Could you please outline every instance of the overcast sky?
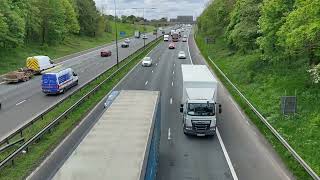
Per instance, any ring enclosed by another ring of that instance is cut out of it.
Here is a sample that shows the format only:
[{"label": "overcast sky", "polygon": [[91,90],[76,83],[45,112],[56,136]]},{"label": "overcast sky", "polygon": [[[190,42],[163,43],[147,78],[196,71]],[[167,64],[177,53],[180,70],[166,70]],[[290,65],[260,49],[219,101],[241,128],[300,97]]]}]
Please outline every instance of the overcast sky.
[{"label": "overcast sky", "polygon": [[[189,15],[196,16],[200,15],[203,10],[205,6],[210,0],[116,0],[117,6],[117,12],[118,16],[125,15],[130,15],[132,14],[136,16],[143,16],[143,10],[136,10],[130,8],[158,8],[153,10],[147,9],[145,11],[145,18],[150,19],[158,19],[162,17],[176,18],[176,16],[181,15]],[[105,12],[109,14],[114,14],[114,0],[95,0],[97,6],[99,10],[104,9]]]}]

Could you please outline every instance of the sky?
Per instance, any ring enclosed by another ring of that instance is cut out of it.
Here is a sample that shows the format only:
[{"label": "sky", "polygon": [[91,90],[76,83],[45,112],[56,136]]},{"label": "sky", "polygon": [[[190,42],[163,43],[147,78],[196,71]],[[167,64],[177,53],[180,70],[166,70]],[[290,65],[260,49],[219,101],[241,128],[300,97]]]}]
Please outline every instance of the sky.
[{"label": "sky", "polygon": [[[133,14],[133,15],[143,17],[143,9],[131,9],[134,8],[145,8],[145,18],[150,20],[151,19],[159,19],[162,17],[175,18],[179,15],[190,15],[195,17],[200,15],[206,5],[210,0],[116,0],[117,12],[117,16],[125,15],[129,15]],[[114,0],[94,0],[96,3],[96,5],[100,11],[103,10],[106,14],[110,14],[114,15]],[[149,9],[151,8],[157,8],[155,9]]]}]

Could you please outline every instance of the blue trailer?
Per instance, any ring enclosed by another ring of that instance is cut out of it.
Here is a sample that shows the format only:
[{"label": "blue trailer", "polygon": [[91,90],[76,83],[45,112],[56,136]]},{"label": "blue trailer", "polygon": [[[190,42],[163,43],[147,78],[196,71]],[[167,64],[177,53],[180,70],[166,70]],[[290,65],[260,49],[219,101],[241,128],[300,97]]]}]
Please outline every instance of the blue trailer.
[{"label": "blue trailer", "polygon": [[112,93],[107,101],[111,99],[112,103],[107,105],[105,111],[97,122],[90,131],[57,172],[53,178],[57,180],[73,179],[77,180],[98,179],[123,180],[155,180],[158,167],[159,148],[160,140],[160,92],[156,91],[131,91],[123,90],[119,92]]},{"label": "blue trailer", "polygon": [[59,69],[46,73],[42,75],[42,91],[46,94],[55,94],[64,93],[65,91],[78,84],[78,77],[76,73],[70,68],[65,68],[67,69]]}]

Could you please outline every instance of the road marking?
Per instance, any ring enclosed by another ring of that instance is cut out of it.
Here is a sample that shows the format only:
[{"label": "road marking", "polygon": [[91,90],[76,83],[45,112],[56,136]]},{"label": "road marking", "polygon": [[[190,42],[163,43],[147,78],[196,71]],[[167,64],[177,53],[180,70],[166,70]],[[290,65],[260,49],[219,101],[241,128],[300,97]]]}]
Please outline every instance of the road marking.
[{"label": "road marking", "polygon": [[0,85],[5,83],[7,82],[1,82]]},{"label": "road marking", "polygon": [[171,140],[171,129],[169,127],[168,132],[168,140]]},{"label": "road marking", "polygon": [[158,64],[159,63],[156,63],[156,67]]},{"label": "road marking", "polygon": [[188,46],[188,52],[190,59],[191,64],[193,65],[192,57],[191,57],[189,45],[189,41],[190,37],[189,39],[191,32],[189,32],[187,43],[188,44],[187,48]]},{"label": "road marking", "polygon": [[172,74],[174,75],[175,73],[173,70]]},{"label": "road marking", "polygon": [[172,84],[172,88],[174,86],[174,82],[172,80],[171,86]]},{"label": "road marking", "polygon": [[173,100],[174,99],[170,98],[170,104],[172,104]]},{"label": "road marking", "polygon": [[233,105],[238,111],[243,119],[246,120],[246,119],[242,112],[235,103],[231,97],[232,96],[228,96],[229,98],[229,99]]},{"label": "road marking", "polygon": [[154,72],[152,69],[152,74]]},{"label": "road marking", "polygon": [[146,81],[145,84],[146,86],[148,83],[148,81]]},{"label": "road marking", "polygon": [[22,101],[16,104],[16,106],[18,106],[23,103],[27,101],[25,100]]},{"label": "road marking", "polygon": [[174,66],[175,68],[175,64],[174,62]]},{"label": "road marking", "polygon": [[218,128],[217,127],[216,132],[217,136],[219,141],[224,154],[226,160],[229,167],[231,173],[234,180],[238,180],[238,178],[235,171],[231,161],[227,152],[224,144],[220,135]]}]

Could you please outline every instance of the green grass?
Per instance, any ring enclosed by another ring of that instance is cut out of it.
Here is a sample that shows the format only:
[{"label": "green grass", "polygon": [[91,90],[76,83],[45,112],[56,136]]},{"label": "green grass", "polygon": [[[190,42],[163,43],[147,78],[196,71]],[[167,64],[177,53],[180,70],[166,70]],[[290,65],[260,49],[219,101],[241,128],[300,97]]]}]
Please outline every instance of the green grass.
[{"label": "green grass", "polygon": [[[48,55],[51,59],[55,59],[61,57],[81,51],[99,46],[105,44],[109,43],[115,40],[115,35],[113,30],[113,33],[105,33],[99,37],[92,38],[92,37],[69,35],[61,44],[49,46],[42,46],[38,44],[30,44],[20,47],[13,49],[0,49],[0,75],[10,71],[15,70],[21,67],[25,67],[25,62],[27,57],[38,55]],[[122,31],[126,32],[126,37],[133,36],[135,29],[143,30],[143,26],[141,25],[126,24],[122,23],[118,23],[118,32]],[[150,32],[155,28],[152,26],[146,26],[146,31]],[[112,28],[114,31],[114,23],[112,23]]]},{"label": "green grass", "polygon": [[[130,59],[121,62],[120,67],[122,67],[125,63],[129,62],[130,63],[119,72],[111,79],[102,85],[100,89],[92,95],[86,100],[77,108],[68,115],[68,119],[62,120],[60,124],[54,128],[52,132],[44,136],[38,143],[31,145],[29,151],[26,155],[22,155],[16,158],[14,165],[9,165],[1,170],[0,177],[1,180],[12,179],[22,179],[26,177],[32,170],[40,164],[40,163],[56,146],[74,127],[118,82],[151,50],[161,41],[161,39],[153,44],[148,45],[148,47],[143,53],[138,56],[135,56],[132,60]],[[59,106],[46,115],[43,120],[38,121],[30,128],[24,133],[24,137],[27,139],[31,138],[34,134],[40,131],[43,127],[51,122],[56,117],[64,111],[69,107],[77,100],[89,91],[96,85],[100,83],[116,70],[116,66],[107,71],[104,76],[91,83],[91,84],[85,87],[82,91],[77,93],[69,99],[64,102]],[[15,148],[13,148],[5,154],[1,154],[0,157],[4,158],[8,153],[12,152]]]},{"label": "green grass", "polygon": [[[253,52],[249,54],[242,54],[235,52],[231,52],[223,38],[216,39],[216,43],[208,45],[204,43],[204,37],[198,34],[196,39],[198,46],[205,57],[209,56],[248,99],[257,108],[296,151],[313,169],[316,173],[320,174],[320,155],[319,151],[320,139],[320,86],[312,84],[307,71],[308,65],[304,59],[293,61],[272,63],[268,63],[261,60],[259,52]],[[311,179],[307,173],[295,160],[257,117],[218,72],[207,57],[208,62],[215,71],[245,112],[265,136],[273,146],[288,167],[298,179]],[[296,91],[298,99],[298,113],[294,116],[283,116],[280,111],[280,97],[286,95],[295,95]]]}]

